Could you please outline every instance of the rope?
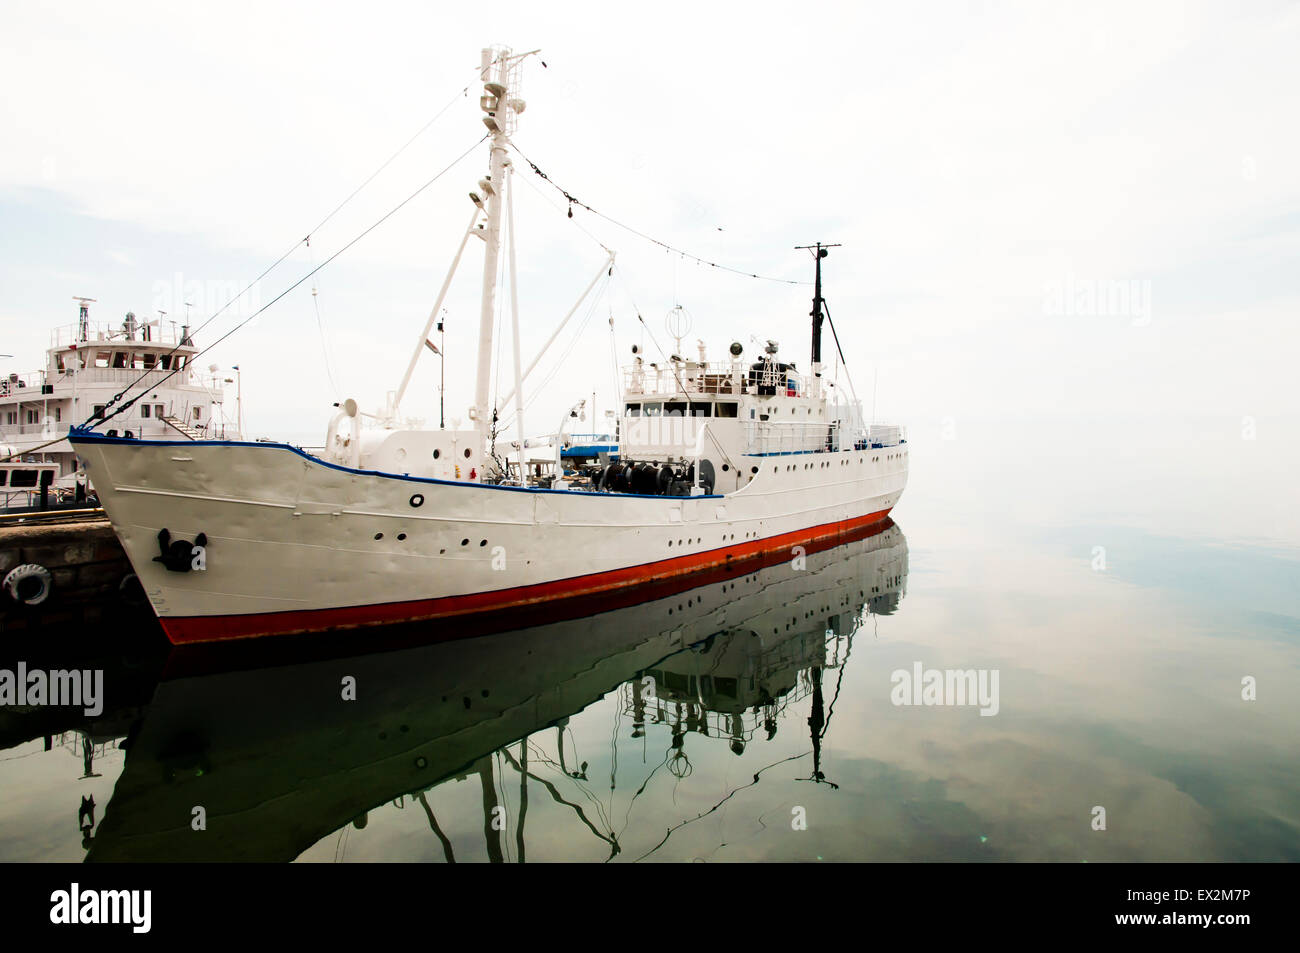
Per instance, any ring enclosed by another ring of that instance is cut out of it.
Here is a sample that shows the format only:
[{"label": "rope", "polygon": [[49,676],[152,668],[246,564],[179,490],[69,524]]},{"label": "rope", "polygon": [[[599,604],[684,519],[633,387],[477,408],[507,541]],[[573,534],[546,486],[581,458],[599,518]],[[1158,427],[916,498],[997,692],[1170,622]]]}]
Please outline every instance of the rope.
[{"label": "rope", "polygon": [[760,275],[705,259],[659,240],[598,211],[580,200],[557,184],[522,152],[512,141],[511,146],[538,176],[562,194],[570,205],[568,216],[572,218],[572,206],[577,206],[629,232],[666,250],[710,267],[746,277],[790,285],[809,285],[809,282]]},{"label": "rope", "polygon": [[0,458],[0,462],[7,462],[13,460],[26,454],[35,452],[63,441],[66,437],[61,436],[55,439],[28,449],[16,452],[2,458]]},{"label": "rope", "polygon": [[[310,236],[326,224],[418,138],[460,98],[467,95],[469,87],[465,86],[429,121],[345,199],[318,223],[303,239],[299,240],[257,277],[190,333],[191,338],[200,332],[276,268],[292,255],[299,245],[309,242]],[[126,394],[146,378],[151,371],[147,371],[116,394],[105,404],[105,410],[112,407]],[[183,339],[164,356],[173,356],[184,341]]]},{"label": "rope", "polygon": [[[398,211],[417,197],[489,138],[489,132],[405,199],[320,264],[304,275],[268,303],[195,354],[193,360],[212,349],[279,301],[356,244]],[[103,418],[101,422],[106,422],[114,416],[129,408],[144,395],[146,389]],[[157,382],[157,387],[179,372],[182,368],[175,368]]]},{"label": "rope", "polygon": [[[340,397],[341,391],[337,384],[333,373],[331,357],[319,305],[318,290],[318,282],[313,282],[311,291],[317,325],[322,347],[322,351],[327,377],[335,397]],[[314,257],[311,251],[310,236],[305,240],[309,259],[309,267],[315,268]]]}]

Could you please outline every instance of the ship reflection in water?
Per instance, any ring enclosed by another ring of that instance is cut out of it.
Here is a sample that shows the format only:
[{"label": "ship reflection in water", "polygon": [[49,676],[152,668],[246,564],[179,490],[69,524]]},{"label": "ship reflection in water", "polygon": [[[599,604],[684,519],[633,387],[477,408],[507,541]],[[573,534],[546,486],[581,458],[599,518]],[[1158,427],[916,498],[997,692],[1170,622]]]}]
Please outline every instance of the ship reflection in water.
[{"label": "ship reflection in water", "polygon": [[[890,520],[849,542],[694,585],[585,617],[408,648],[224,671],[173,656],[143,716],[131,727],[124,767],[97,829],[85,837],[90,861],[359,859],[624,860],[653,856],[682,826],[753,808],[737,792],[757,786],[788,786],[784,800],[808,799],[803,781],[834,791],[835,768],[823,755],[844,671],[865,623],[896,611],[906,590],[907,540]],[[703,761],[717,784],[681,787]],[[790,809],[753,825],[792,825]],[[373,635],[356,632],[351,647]]]}]

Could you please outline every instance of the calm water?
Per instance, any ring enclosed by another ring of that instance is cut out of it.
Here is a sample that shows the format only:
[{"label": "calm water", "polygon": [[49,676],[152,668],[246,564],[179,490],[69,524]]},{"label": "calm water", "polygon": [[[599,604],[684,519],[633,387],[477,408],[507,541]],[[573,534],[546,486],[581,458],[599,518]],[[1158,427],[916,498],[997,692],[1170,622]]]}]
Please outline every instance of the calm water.
[{"label": "calm water", "polygon": [[[847,545],[581,619],[366,655],[243,661],[213,674],[173,666],[157,681],[162,659],[142,648],[98,645],[91,661],[55,647],[9,646],[4,664],[103,666],[110,696],[103,716],[90,721],[74,711],[0,709],[0,860],[194,859],[483,861],[1012,860],[1300,860],[1300,562],[1294,421],[1261,421],[1257,440],[1242,440],[1236,421],[1212,422],[1061,422],[913,428],[913,478],[893,526]],[[996,673],[996,715],[981,715],[979,705],[895,705],[893,673],[921,668]],[[195,805],[206,809],[207,831],[190,829]],[[356,701],[341,699],[345,677],[356,679]],[[1242,678],[1255,679],[1255,701],[1243,700]],[[1105,808],[1105,830],[1094,830],[1095,808]]]}]

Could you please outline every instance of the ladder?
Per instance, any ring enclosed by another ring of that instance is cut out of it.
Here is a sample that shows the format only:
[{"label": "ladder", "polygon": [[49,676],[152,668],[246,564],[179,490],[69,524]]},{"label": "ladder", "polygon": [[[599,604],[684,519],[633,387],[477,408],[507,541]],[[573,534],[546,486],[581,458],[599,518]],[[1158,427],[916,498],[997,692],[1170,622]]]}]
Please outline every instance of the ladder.
[{"label": "ladder", "polygon": [[165,423],[191,440],[198,440],[203,439],[204,435],[199,431],[174,416],[167,415],[161,418]]}]

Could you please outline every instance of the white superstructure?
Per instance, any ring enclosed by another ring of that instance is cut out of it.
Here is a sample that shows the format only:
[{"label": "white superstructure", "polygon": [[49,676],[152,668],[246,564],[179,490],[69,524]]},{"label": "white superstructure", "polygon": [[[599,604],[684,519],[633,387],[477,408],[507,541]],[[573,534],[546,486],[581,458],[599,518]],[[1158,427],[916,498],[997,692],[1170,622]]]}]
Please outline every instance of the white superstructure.
[{"label": "white superstructure", "polygon": [[70,427],[103,412],[117,394],[134,384],[133,394],[146,391],[127,413],[114,418],[113,430],[140,439],[238,439],[238,431],[225,420],[223,379],[210,368],[206,373],[191,364],[199,350],[185,326],[178,330],[159,319],[142,323],[129,311],[120,326],[91,322],[88,312],[92,299],[79,298],[78,323],[52,330],[44,369],[24,374],[13,372],[0,376],[0,446],[11,470],[23,462],[57,464],[60,472],[54,486],[65,491],[72,490],[78,471],[76,453],[66,438]]},{"label": "white superstructure", "polygon": [[[567,481],[558,465],[545,474],[523,447],[493,449],[498,411],[512,406],[522,434],[524,368],[519,358],[510,180],[509,133],[524,104],[517,94],[520,57],[497,48],[484,51],[482,108],[492,137],[489,175],[470,196],[475,210],[400,387],[390,397],[375,429],[363,429],[356,400],[344,401],[328,426],[325,448],[318,456],[285,444],[230,442],[146,442],[80,428],[72,436],[147,593],[173,642],[204,641],[511,610],[561,598],[588,597],[707,568],[823,548],[861,535],[884,520],[905,488],[909,448],[899,428],[865,428],[855,402],[837,397],[820,364],[821,266],[827,247],[814,246],[818,277],[813,307],[812,360],[805,375],[770,342],[760,355],[748,357],[737,343],[721,363],[672,355],[653,362],[638,352],[627,369],[618,425],[619,460]],[[405,430],[397,411],[459,261],[472,235],[486,243],[476,390],[468,429]],[[501,247],[508,246],[515,388],[494,409],[488,400]],[[554,442],[557,458],[565,441],[562,426]]]}]

